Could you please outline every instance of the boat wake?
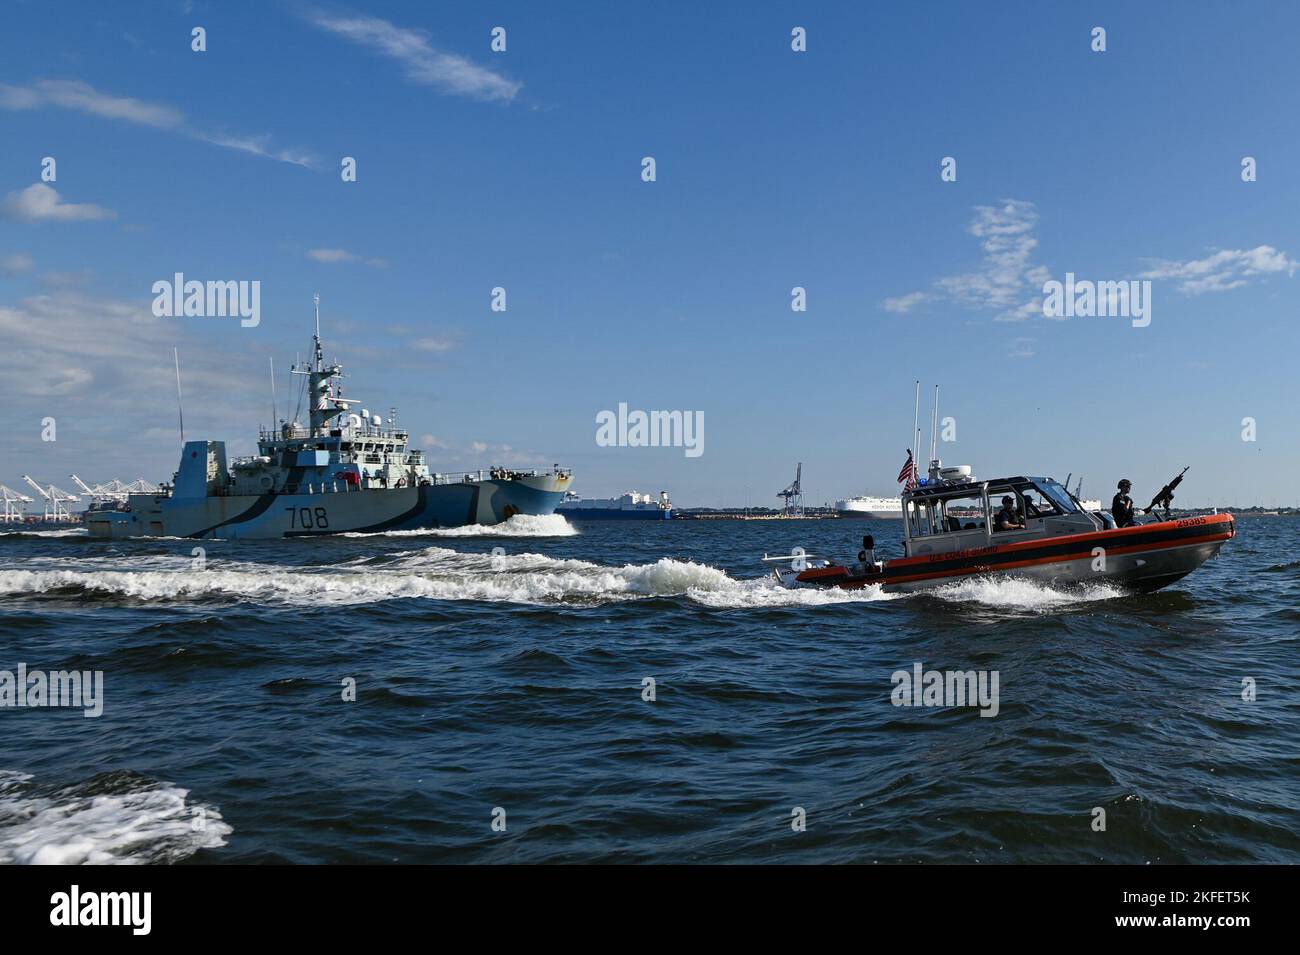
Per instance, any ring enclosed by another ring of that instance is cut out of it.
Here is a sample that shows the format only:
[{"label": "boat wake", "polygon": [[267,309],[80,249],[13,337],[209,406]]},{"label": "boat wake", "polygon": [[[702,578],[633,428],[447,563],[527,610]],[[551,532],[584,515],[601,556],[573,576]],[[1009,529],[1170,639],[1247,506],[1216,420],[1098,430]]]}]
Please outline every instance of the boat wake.
[{"label": "boat wake", "polygon": [[102,774],[70,786],[51,788],[34,785],[29,775],[0,769],[0,864],[164,864],[177,862],[202,849],[222,847],[232,830],[215,807],[188,802],[188,791],[126,770]]},{"label": "boat wake", "polygon": [[74,527],[48,530],[0,530],[0,539],[13,539],[18,540],[75,537],[88,537],[88,531],[83,527]]},{"label": "boat wake", "polygon": [[538,537],[559,537],[576,536],[579,531],[561,515],[526,515],[518,514],[499,524],[491,525],[474,524],[455,528],[396,530],[368,533],[346,533],[338,536],[349,537],[508,537],[515,538]]},{"label": "boat wake", "polygon": [[892,599],[875,588],[858,591],[785,590],[769,578],[735,579],[720,569],[695,562],[664,558],[653,563],[606,566],[575,559],[559,559],[533,553],[510,555],[463,553],[438,546],[386,556],[321,567],[270,567],[260,564],[209,559],[205,570],[196,570],[182,557],[151,557],[147,566],[131,570],[104,569],[103,562],[76,566],[0,570],[0,595],[24,595],[91,602],[98,599],[182,603],[239,602],[313,607],[359,605],[394,599],[422,599],[543,604],[567,603],[593,605],[656,597],[680,597],[711,608],[771,607],[865,602]]}]

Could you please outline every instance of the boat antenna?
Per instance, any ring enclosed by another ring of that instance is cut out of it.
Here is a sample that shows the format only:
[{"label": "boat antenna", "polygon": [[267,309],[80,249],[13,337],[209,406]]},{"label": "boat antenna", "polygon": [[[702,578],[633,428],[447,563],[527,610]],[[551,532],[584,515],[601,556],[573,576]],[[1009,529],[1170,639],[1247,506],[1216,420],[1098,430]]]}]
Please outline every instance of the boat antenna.
[{"label": "boat antenna", "polygon": [[178,401],[178,413],[179,427],[182,444],[183,446],[185,442],[183,420],[183,407],[181,385],[181,376],[179,362],[179,355],[178,348],[174,347],[174,354]]},{"label": "boat antenna", "polygon": [[930,461],[935,460],[936,444],[937,416],[939,397],[939,385],[936,384],[935,389],[934,403],[932,409],[931,435],[930,450]]}]

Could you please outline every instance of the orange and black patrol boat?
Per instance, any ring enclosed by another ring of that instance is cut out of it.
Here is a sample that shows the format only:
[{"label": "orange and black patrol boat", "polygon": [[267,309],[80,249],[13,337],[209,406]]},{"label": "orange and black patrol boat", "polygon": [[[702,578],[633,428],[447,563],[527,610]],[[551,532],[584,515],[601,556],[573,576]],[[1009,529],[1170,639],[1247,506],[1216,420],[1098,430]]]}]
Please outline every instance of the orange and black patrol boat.
[{"label": "orange and black patrol boat", "polygon": [[904,557],[877,562],[872,538],[866,538],[857,562],[841,562],[796,550],[791,555],[763,558],[775,566],[775,577],[783,586],[855,589],[879,585],[884,591],[909,591],[930,588],[965,578],[990,576],[1026,578],[1055,586],[1105,582],[1137,592],[1153,592],[1169,585],[1200,567],[1235,535],[1235,519],[1228,513],[1173,519],[1170,512],[1172,489],[1182,477],[1165,486],[1145,511],[1158,519],[1119,529],[1109,514],[1089,512],[1066,488],[1051,478],[1020,476],[984,481],[971,476],[969,467],[943,468],[938,460],[930,462],[929,478],[903,493]]}]

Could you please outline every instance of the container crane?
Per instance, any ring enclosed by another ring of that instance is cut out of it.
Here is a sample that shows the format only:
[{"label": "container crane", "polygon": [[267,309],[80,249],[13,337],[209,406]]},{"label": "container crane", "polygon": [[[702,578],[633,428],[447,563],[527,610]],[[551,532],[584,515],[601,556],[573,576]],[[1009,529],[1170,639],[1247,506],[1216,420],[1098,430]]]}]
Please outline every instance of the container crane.
[{"label": "container crane", "polygon": [[22,523],[25,518],[24,504],[34,503],[34,499],[22,493],[0,484],[0,502],[4,506],[0,516],[0,521],[7,523]]},{"label": "container crane", "polygon": [[784,500],[783,514],[787,517],[803,517],[801,479],[801,462],[798,462],[795,480],[783,490],[776,495]]},{"label": "container crane", "polygon": [[44,488],[28,475],[23,475],[23,480],[41,495],[45,502],[44,509],[44,519],[48,521],[68,521],[72,519],[70,513],[64,505],[68,503],[75,503],[80,500],[79,496],[70,494],[51,484]]}]

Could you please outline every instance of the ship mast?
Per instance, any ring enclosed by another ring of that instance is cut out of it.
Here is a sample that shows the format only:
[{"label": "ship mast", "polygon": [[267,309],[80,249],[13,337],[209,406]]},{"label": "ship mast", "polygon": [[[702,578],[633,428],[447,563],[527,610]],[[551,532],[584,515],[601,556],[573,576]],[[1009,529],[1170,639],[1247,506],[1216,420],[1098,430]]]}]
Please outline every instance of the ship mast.
[{"label": "ship mast", "polygon": [[319,304],[320,298],[318,293],[313,294],[315,321],[314,348],[315,356],[315,365],[314,369],[317,373],[323,370],[323,357],[320,333],[320,319]]},{"label": "ship mast", "polygon": [[306,371],[296,368],[295,373],[308,375],[310,423],[310,437],[322,437],[328,434],[330,420],[340,414],[347,412],[351,405],[359,399],[344,399],[336,393],[331,393],[331,384],[334,378],[341,376],[342,368],[337,363],[326,366],[323,359],[323,352],[320,330],[319,294],[315,293],[313,297],[315,321],[315,330],[313,342],[313,360],[310,369]]}]

